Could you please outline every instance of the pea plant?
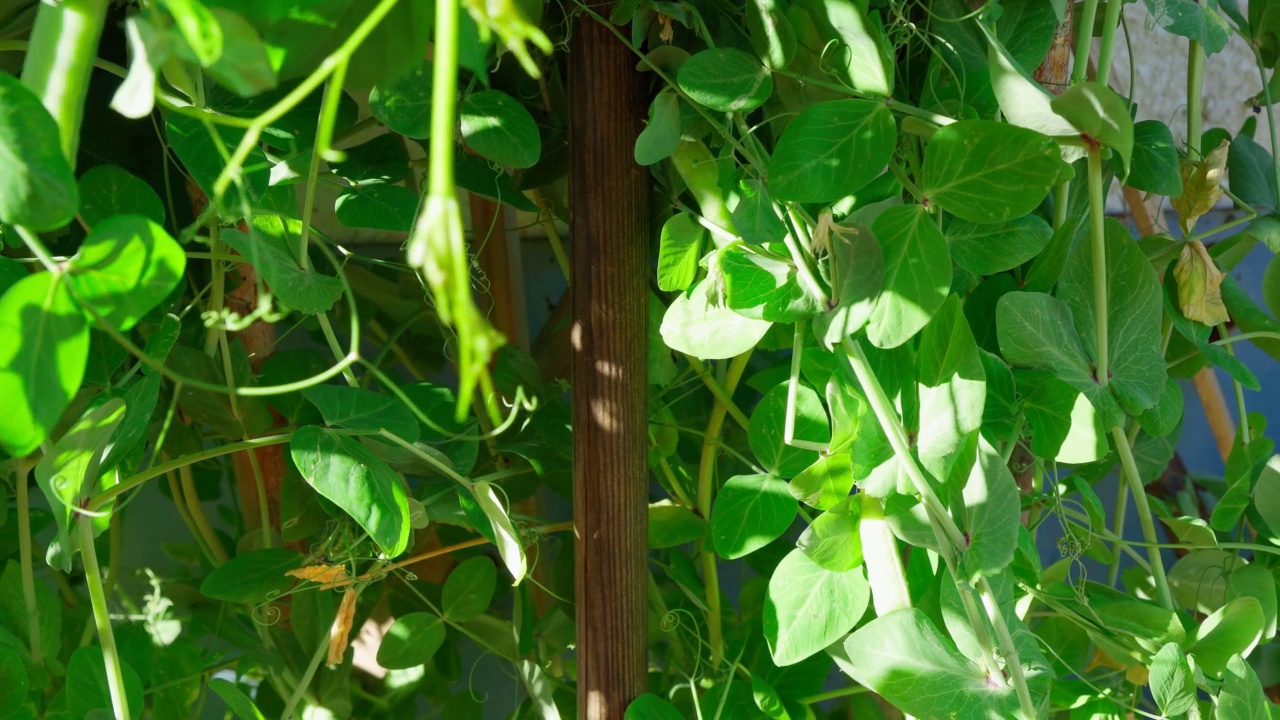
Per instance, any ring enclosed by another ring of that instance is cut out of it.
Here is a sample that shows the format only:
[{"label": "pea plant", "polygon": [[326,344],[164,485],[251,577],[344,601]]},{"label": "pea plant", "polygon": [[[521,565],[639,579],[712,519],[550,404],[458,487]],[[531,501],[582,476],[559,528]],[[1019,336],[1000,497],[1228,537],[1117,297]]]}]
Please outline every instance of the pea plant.
[{"label": "pea plant", "polygon": [[[1268,3],[1147,2],[1149,21],[1189,42],[1186,144],[1159,120],[1134,121],[1138,104],[1108,87],[1123,3],[748,1],[742,6],[619,2],[607,18],[652,81],[650,117],[634,148],[665,201],[655,283],[665,301],[658,334],[672,353],[652,365],[651,468],[669,495],[651,512],[653,598],[667,630],[656,689],[633,703],[627,717],[860,717],[987,718],[1269,717],[1274,652],[1280,464],[1260,416],[1246,408],[1244,389],[1259,391],[1258,378],[1234,353],[1246,341],[1276,359],[1277,322],[1227,272],[1260,242],[1276,252],[1277,162],[1256,140],[1256,120],[1235,132],[1200,127],[1204,62],[1236,33],[1255,51],[1266,134],[1277,136],[1271,109],[1276,14]],[[1233,387],[1240,422],[1221,478],[1189,476],[1173,462],[1184,411],[1183,382],[1206,367],[1223,371]],[[1174,233],[1132,228],[1106,216],[1106,195],[1114,185],[1141,201],[1159,195],[1176,214]],[[1221,201],[1233,203],[1240,233],[1215,243],[1221,229],[1198,221]],[[1106,507],[1095,488],[1110,476],[1120,481],[1115,507]],[[1268,270],[1264,301],[1279,311],[1275,270]],[[1074,67],[1067,62],[1073,20],[1077,38]],[[740,557],[751,572],[725,572]],[[1135,514],[1141,534],[1125,532]]]},{"label": "pea plant", "polygon": [[[1123,98],[1108,86],[1125,3],[802,0],[577,2],[376,0],[62,0],[52,3],[0,2],[0,240],[0,718],[346,718],[575,716],[574,548],[554,498],[571,499],[569,392],[560,363],[571,348],[560,312],[530,334],[518,278],[485,253],[519,229],[504,207],[545,235],[557,262],[538,272],[571,282],[565,250],[569,38],[585,22],[609,27],[652,94],[633,162],[648,167],[655,197],[649,336],[649,683],[626,717],[1269,718],[1275,691],[1280,459],[1244,392],[1261,390],[1237,343],[1280,360],[1280,264],[1270,263],[1259,302],[1227,273],[1253,253],[1280,252],[1280,164],[1255,136],[1275,138],[1273,70],[1280,59],[1280,16],[1265,2],[1146,0],[1149,22],[1188,41],[1185,143],[1162,120],[1135,121],[1142,87]],[[1221,478],[1186,474],[1176,457],[1188,377],[1221,371],[1229,379],[1239,418]],[[1203,65],[1236,34],[1255,53],[1258,119],[1233,130],[1201,127]],[[1170,208],[1173,227],[1127,226],[1105,214],[1109,189]],[[1237,211],[1230,237],[1201,218],[1227,202]],[[156,541],[160,514],[186,528],[178,539]],[[1094,489],[1119,480],[1113,508]]]}]

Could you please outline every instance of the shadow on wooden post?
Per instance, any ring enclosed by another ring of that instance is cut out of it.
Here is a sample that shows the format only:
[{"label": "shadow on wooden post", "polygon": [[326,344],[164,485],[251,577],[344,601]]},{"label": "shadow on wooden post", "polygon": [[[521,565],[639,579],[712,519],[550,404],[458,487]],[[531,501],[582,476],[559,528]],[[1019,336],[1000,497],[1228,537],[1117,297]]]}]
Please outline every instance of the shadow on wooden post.
[{"label": "shadow on wooden post", "polygon": [[[573,361],[574,493],[579,717],[588,720],[621,718],[629,701],[646,690],[647,599],[647,428],[648,189],[646,172],[634,162],[633,147],[648,108],[640,75],[635,70],[636,60],[617,38],[590,18],[580,17],[573,32],[569,57],[570,121],[570,209],[573,318],[570,333]],[[595,7],[607,18],[609,7]]]}]

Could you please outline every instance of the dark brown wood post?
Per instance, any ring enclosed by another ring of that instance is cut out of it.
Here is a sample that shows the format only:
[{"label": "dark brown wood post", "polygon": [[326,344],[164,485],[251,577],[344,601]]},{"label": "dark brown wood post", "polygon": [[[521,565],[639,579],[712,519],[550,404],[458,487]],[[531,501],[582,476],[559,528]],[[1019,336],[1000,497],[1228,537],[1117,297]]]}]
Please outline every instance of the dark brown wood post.
[{"label": "dark brown wood post", "polygon": [[[628,702],[647,690],[646,657],[647,631],[647,354],[648,196],[647,175],[634,161],[633,147],[648,108],[640,75],[635,70],[636,59],[609,29],[581,15],[572,36],[569,58],[570,120],[571,285],[573,312],[570,338],[573,351],[574,502],[576,562],[576,606],[579,716],[586,720],[621,719]],[[609,14],[608,4],[594,7],[603,17]]]}]

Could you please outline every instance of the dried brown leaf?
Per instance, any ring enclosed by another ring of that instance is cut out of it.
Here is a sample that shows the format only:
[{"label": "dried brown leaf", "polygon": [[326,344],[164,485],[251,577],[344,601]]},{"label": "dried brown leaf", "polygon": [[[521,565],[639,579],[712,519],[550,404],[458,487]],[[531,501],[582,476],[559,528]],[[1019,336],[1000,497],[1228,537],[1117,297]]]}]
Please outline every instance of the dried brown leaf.
[{"label": "dried brown leaf", "polygon": [[1190,235],[1197,219],[1211,210],[1223,194],[1221,186],[1226,170],[1229,141],[1223,140],[1218,147],[1211,151],[1198,163],[1185,158],[1180,161],[1184,190],[1180,197],[1171,200],[1171,204],[1179,216],[1179,222],[1185,236]]},{"label": "dried brown leaf", "polygon": [[336,665],[342,663],[347,648],[356,608],[357,593],[349,587],[344,594],[331,629],[327,665]]}]

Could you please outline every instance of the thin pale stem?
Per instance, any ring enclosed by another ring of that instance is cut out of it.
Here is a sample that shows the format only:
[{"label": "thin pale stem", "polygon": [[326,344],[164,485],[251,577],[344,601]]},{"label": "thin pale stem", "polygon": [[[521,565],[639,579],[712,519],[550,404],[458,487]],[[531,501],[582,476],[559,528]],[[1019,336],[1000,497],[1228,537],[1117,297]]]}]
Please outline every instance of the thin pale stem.
[{"label": "thin pale stem", "polygon": [[1144,541],[1149,544],[1149,559],[1153,576],[1161,603],[1168,609],[1173,610],[1174,606],[1160,550],[1157,546],[1158,540],[1150,505],[1147,498],[1145,489],[1139,475],[1134,457],[1127,437],[1119,426],[1111,429],[1112,436],[1121,460],[1122,472],[1131,491],[1142,528]]},{"label": "thin pale stem", "polygon": [[[717,452],[720,446],[719,440],[727,413],[727,407],[717,401],[711,411],[704,440],[699,464],[697,508],[703,518],[709,520],[714,496],[714,481]],[[723,656],[724,644],[722,626],[720,590],[718,580],[718,571],[714,550],[704,544],[701,554],[701,560],[707,597],[707,619],[712,668],[718,668]],[[726,392],[730,394],[734,391],[746,368],[752,352],[748,350],[731,361],[723,386]]]},{"label": "thin pale stem", "polygon": [[43,651],[41,642],[39,609],[35,592],[34,570],[33,566],[28,481],[29,466],[24,463],[19,465],[15,481],[16,491],[20,571],[21,575],[23,596],[27,612],[29,643],[33,664],[39,667],[43,667]]},{"label": "thin pale stem", "polygon": [[1204,49],[1200,42],[1191,39],[1188,50],[1187,95],[1187,146],[1191,160],[1199,160],[1202,155],[1202,104]]},{"label": "thin pale stem", "polygon": [[1096,70],[1096,80],[1099,84],[1104,86],[1108,84],[1114,49],[1116,31],[1120,24],[1120,19],[1124,2],[1108,2],[1106,10],[1100,43],[1099,61]]},{"label": "thin pale stem", "polygon": [[80,516],[77,522],[87,585],[93,612],[93,619],[99,639],[105,664],[108,688],[116,720],[130,720],[128,701],[125,691],[122,667],[112,629],[109,611],[94,543],[93,518],[88,516]]},{"label": "thin pale stem", "polygon": [[1087,80],[1087,70],[1096,16],[1098,0],[1084,0],[1076,27],[1077,38],[1071,82],[1075,84]]},{"label": "thin pale stem", "polygon": [[1105,234],[1105,208],[1100,149],[1094,147],[1088,151],[1088,174],[1091,228],[1091,246],[1092,250],[1096,356],[1095,379],[1102,388],[1107,388],[1110,378],[1109,362],[1108,295],[1107,256]]}]

